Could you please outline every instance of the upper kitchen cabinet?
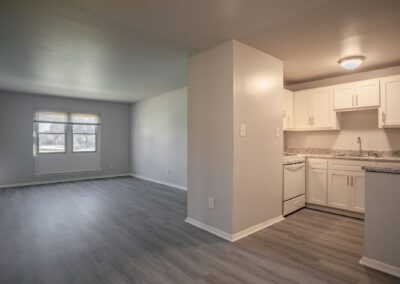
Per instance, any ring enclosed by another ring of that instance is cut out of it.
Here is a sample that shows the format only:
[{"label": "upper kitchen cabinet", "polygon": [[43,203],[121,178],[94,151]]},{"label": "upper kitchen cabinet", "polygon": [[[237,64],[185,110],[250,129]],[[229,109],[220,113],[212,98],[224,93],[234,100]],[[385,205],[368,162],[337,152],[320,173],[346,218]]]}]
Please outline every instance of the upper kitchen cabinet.
[{"label": "upper kitchen cabinet", "polygon": [[360,109],[367,109],[378,108],[380,105],[380,97],[379,80],[375,79],[371,80],[362,81],[334,86],[334,111],[348,111]]},{"label": "upper kitchen cabinet", "polygon": [[284,98],[283,103],[284,101],[283,110],[283,129],[285,130],[292,129],[293,127],[293,92],[285,89],[284,92]]},{"label": "upper kitchen cabinet", "polygon": [[384,78],[380,80],[381,88],[381,97],[382,99],[381,106],[379,109],[379,127],[383,128],[384,127],[400,127],[400,76],[394,76],[390,77]]},{"label": "upper kitchen cabinet", "polygon": [[301,91],[294,93],[294,130],[330,130],[338,128],[337,117],[336,113],[333,110],[333,87],[326,87]]}]

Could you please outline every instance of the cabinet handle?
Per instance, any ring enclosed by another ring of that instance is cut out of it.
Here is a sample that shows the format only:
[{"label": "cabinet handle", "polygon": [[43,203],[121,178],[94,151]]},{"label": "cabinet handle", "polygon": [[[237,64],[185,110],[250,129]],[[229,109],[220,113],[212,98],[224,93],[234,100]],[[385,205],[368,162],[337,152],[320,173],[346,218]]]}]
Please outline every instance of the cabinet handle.
[{"label": "cabinet handle", "polygon": [[356,106],[358,106],[358,95],[356,93],[355,97],[356,95]]}]

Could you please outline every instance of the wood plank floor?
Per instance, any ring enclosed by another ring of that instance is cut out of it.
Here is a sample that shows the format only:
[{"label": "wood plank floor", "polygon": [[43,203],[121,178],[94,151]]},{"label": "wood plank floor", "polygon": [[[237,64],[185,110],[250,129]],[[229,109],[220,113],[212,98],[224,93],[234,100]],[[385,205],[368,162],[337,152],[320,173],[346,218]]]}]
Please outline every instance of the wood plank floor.
[{"label": "wood plank floor", "polygon": [[86,181],[0,190],[0,283],[208,283],[400,283],[398,279],[364,267],[358,264],[362,251],[363,236],[362,221],[306,209],[293,214],[283,221],[235,243],[230,243],[185,223],[186,211],[186,192],[133,178],[116,178],[114,179]]}]

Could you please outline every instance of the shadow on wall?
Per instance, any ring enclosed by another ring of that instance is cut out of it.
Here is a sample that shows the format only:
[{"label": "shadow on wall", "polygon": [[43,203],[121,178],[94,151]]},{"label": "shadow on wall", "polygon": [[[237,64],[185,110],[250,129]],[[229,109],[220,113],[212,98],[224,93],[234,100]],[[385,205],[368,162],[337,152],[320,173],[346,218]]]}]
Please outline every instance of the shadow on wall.
[{"label": "shadow on wall", "polygon": [[400,129],[378,129],[378,110],[366,110],[362,111],[344,112],[341,114],[342,120],[340,131],[321,131],[299,132],[285,132],[286,146],[288,148],[316,148],[342,150],[358,150],[357,137],[361,137],[363,142],[363,150],[379,150],[383,151],[400,150]]}]

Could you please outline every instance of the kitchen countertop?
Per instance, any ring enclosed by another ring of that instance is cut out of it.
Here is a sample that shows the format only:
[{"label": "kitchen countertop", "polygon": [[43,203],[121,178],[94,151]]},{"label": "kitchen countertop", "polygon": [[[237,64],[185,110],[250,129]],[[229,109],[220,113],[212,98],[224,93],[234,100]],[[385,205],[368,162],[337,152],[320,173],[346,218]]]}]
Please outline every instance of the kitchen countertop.
[{"label": "kitchen countertop", "polygon": [[341,150],[319,149],[310,149],[296,148],[286,149],[285,154],[292,155],[298,155],[310,158],[334,159],[347,160],[361,161],[378,162],[389,162],[400,163],[400,151],[363,151],[363,153],[369,156],[358,156],[359,151],[349,150]]},{"label": "kitchen countertop", "polygon": [[400,157],[376,157],[370,156],[366,157],[358,156],[335,155],[331,154],[298,154],[309,158],[313,158],[334,159],[349,160],[362,161],[383,162],[396,162],[400,163]]},{"label": "kitchen countertop", "polygon": [[370,167],[366,166],[368,167],[362,167],[362,169],[368,172],[384,173],[395,174],[400,174],[400,170],[399,168],[395,169],[397,168],[378,167]]}]

